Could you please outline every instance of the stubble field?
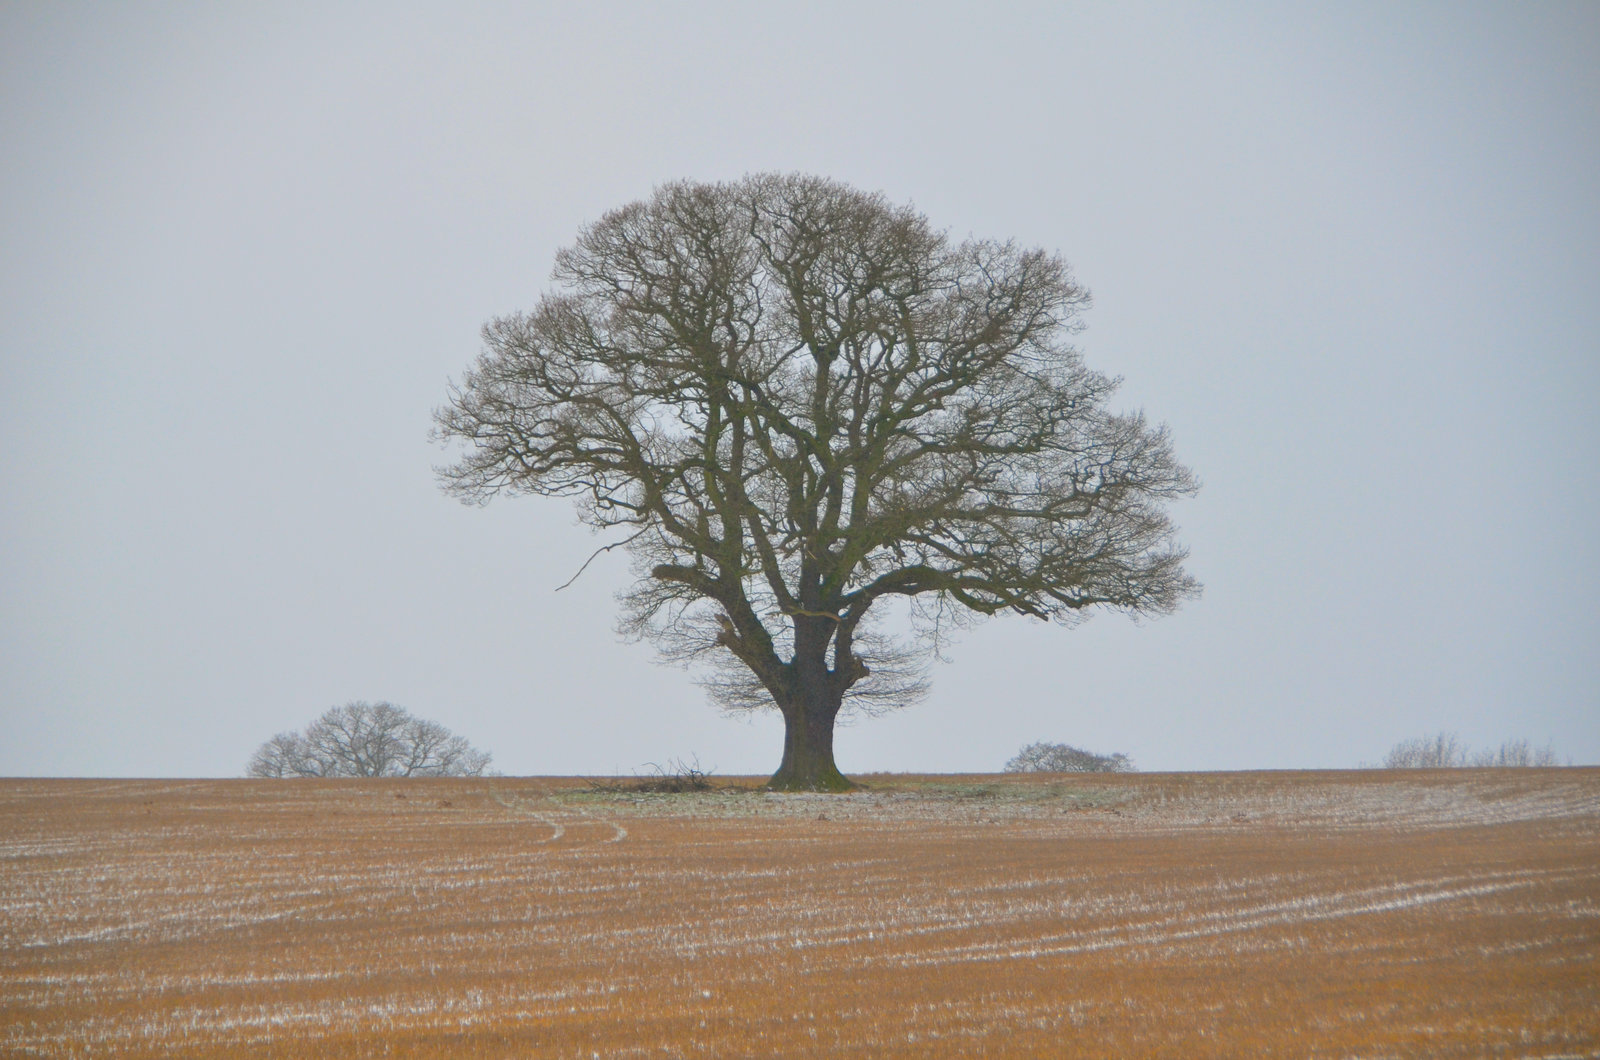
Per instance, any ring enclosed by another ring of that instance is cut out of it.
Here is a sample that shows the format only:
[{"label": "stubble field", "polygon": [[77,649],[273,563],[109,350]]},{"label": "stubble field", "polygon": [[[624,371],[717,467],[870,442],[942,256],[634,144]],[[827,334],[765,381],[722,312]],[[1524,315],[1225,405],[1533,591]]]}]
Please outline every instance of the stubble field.
[{"label": "stubble field", "polygon": [[1600,769],[1084,776],[866,777],[871,791],[844,796],[607,794],[574,780],[502,778],[440,781],[0,781],[0,1055],[26,1057],[729,1057],[752,1056],[1590,1057],[1600,1055]]}]

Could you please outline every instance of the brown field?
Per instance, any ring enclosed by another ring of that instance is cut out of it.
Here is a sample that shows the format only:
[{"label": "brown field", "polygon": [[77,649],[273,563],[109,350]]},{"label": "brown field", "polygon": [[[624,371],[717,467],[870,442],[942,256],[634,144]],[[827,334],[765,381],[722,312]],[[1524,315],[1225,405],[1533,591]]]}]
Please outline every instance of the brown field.
[{"label": "brown field", "polygon": [[0,781],[0,1056],[480,1057],[753,1056],[1590,1057],[1600,1055],[1600,769],[1576,769],[1029,777],[871,777],[869,792],[839,796],[601,794],[574,780],[496,778],[466,781]]}]

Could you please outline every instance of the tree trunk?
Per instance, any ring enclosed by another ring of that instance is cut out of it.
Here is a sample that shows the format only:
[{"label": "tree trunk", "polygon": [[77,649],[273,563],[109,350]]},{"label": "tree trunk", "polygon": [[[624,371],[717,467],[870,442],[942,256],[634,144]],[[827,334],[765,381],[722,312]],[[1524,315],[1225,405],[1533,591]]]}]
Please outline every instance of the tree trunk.
[{"label": "tree trunk", "polygon": [[767,789],[777,791],[815,791],[838,792],[851,790],[856,786],[838,770],[834,759],[833,744],[834,725],[839,707],[838,701],[831,703],[812,698],[808,703],[804,698],[785,706],[783,712],[786,728],[784,751],[780,767],[768,782]]},{"label": "tree trunk", "polygon": [[[842,703],[844,685],[828,668],[826,658],[828,646],[835,632],[836,621],[814,616],[795,616],[795,653],[788,670],[788,680],[776,698],[786,724],[784,755],[780,767],[766,785],[770,791],[847,791],[855,787],[836,767],[833,750],[834,725]],[[815,592],[801,595],[812,609],[816,609]],[[808,580],[815,582],[814,571]],[[803,568],[802,579],[809,573]]]}]

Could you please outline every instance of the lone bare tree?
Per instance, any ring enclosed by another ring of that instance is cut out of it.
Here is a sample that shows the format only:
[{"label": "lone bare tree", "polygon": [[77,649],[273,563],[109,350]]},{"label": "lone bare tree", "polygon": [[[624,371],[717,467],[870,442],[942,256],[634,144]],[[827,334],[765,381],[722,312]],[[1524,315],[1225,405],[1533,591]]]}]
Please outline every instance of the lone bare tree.
[{"label": "lone bare tree", "polygon": [[875,633],[871,620],[899,599],[926,639],[954,620],[1006,611],[1066,623],[1096,604],[1146,616],[1169,612],[1196,590],[1163,505],[1196,489],[1191,473],[1174,458],[1166,429],[1105,407],[1117,381],[1088,370],[1069,341],[1090,298],[1058,256],[1008,243],[952,240],[912,209],[822,178],[761,174],[724,184],[675,183],[601,218],[556,256],[555,289],[531,311],[492,320],[483,329],[485,350],[436,413],[436,437],[465,444],[458,461],[439,470],[446,489],[472,503],[506,492],[573,497],[588,526],[619,533],[640,578],[624,599],[623,631],[655,638],[669,658],[713,663],[707,687],[730,708],[777,707],[787,724],[782,762],[769,785],[780,790],[843,790],[851,785],[834,764],[833,727],[842,709],[896,707],[924,689],[918,654]]},{"label": "lone bare tree", "polygon": [[438,723],[412,716],[408,711],[387,702],[371,703],[357,701],[329,709],[302,732],[279,733],[257,749],[246,770],[253,777],[345,777],[482,776],[492,758]]}]

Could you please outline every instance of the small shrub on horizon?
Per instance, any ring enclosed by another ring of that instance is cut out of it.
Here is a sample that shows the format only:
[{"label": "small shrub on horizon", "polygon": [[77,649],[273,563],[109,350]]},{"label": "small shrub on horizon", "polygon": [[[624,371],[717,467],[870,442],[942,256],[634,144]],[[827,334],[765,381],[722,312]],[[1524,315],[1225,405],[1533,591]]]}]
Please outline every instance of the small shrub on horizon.
[{"label": "small shrub on horizon", "polygon": [[651,775],[637,776],[631,781],[594,780],[590,782],[590,790],[608,794],[629,793],[670,794],[724,790],[713,785],[710,778],[715,769],[703,769],[695,756],[690,763],[680,759],[669,759],[665,765],[650,763]]},{"label": "small shrub on horizon", "polygon": [[1128,755],[1121,753],[1102,755],[1064,744],[1053,744],[1040,741],[1025,746],[1004,767],[1005,772],[1014,773],[1049,772],[1054,773],[1129,773],[1138,770]]}]

